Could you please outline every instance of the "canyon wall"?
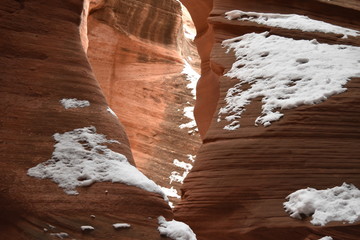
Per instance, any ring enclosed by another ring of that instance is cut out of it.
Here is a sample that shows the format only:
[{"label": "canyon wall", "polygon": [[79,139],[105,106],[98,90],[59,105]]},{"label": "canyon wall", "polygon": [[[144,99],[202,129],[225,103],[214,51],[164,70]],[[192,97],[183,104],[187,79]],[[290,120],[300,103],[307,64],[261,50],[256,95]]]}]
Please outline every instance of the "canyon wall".
[{"label": "canyon wall", "polygon": [[[87,188],[78,188],[79,196],[68,195],[51,180],[31,177],[26,172],[31,168],[50,159],[54,150],[55,141],[53,136],[56,132],[60,134],[81,128],[95,126],[98,134],[104,134],[107,138],[117,140],[120,144],[108,144],[109,148],[124,155],[130,163],[134,163],[126,133],[116,117],[108,111],[108,104],[93,73],[82,44],[79,31],[83,6],[82,1],[63,0],[41,1],[21,1],[3,0],[0,5],[0,71],[1,75],[0,94],[1,107],[0,132],[0,239],[58,239],[67,237],[73,239],[163,239],[157,229],[158,225],[157,217],[161,215],[167,218],[172,218],[171,209],[159,194],[149,192],[134,186],[108,182],[96,183]],[[65,98],[75,98],[89,101],[89,107],[65,109],[59,101]],[[131,228],[116,231],[111,224],[125,222],[131,224]],[[90,233],[82,231],[81,226],[92,225],[96,229]],[[75,146],[67,146],[70,155],[73,147],[74,152],[84,140],[80,140]],[[60,161],[59,155],[43,166]],[[90,149],[94,142],[89,142],[84,152]],[[97,135],[92,141],[101,141],[101,136]],[[101,154],[101,149],[108,151],[102,146],[95,155]],[[89,133],[83,138],[94,136]]]},{"label": "canyon wall", "polygon": [[88,36],[89,40],[88,57],[94,71],[96,78],[99,82],[111,107],[124,125],[130,141],[131,147],[137,167],[163,187],[179,189],[181,183],[175,182],[170,183],[169,177],[173,171],[183,174],[183,169],[176,167],[173,163],[174,159],[189,163],[187,154],[195,155],[200,143],[199,138],[196,133],[188,134],[188,129],[180,129],[179,125],[191,121],[183,113],[184,107],[192,105],[194,101],[191,91],[187,87],[186,75],[182,74],[184,67],[184,59],[196,69],[199,64],[196,49],[192,44],[192,40],[184,37],[183,22],[192,20],[183,18],[180,2],[175,1],[133,1],[100,1],[90,4],[90,10],[88,22]]},{"label": "canyon wall", "polygon": [[[194,41],[200,57],[200,62],[191,39],[185,37],[183,23],[192,21],[182,14],[179,1],[161,0],[93,0],[89,1],[61,0],[36,0],[22,1],[4,0],[0,5],[0,109],[0,239],[168,239],[159,235],[157,217],[175,218],[189,224],[200,240],[222,239],[251,240],[267,239],[316,240],[324,236],[331,236],[336,240],[358,240],[360,224],[333,222],[323,227],[310,225],[310,217],[302,220],[290,218],[283,208],[286,196],[296,190],[308,187],[323,189],[341,185],[344,181],[360,187],[359,142],[359,78],[353,78],[346,85],[347,90],[315,105],[304,105],[291,109],[280,109],[284,116],[267,127],[254,125],[263,104],[261,97],[252,100],[239,120],[241,127],[233,130],[223,129],[230,123],[218,117],[218,111],[226,106],[227,91],[240,81],[222,75],[230,70],[235,59],[234,53],[221,46],[223,40],[254,32],[302,40],[318,39],[313,44],[338,44],[360,46],[360,37],[318,32],[306,32],[262,25],[249,21],[230,20],[225,18],[225,12],[237,9],[248,12],[295,13],[341,26],[359,30],[360,6],[357,0],[311,0],[307,1],[263,0],[213,0],[181,1],[189,11],[198,33]],[[79,159],[86,158],[89,151],[95,156],[110,156],[116,159],[126,157],[129,163],[126,167],[135,166],[161,186],[181,190],[182,200],[171,198],[177,205],[173,212],[160,194],[118,182],[97,182],[84,174],[75,179],[85,187],[77,187],[78,195],[69,195],[48,177],[43,179],[29,176],[29,169],[40,166],[45,169],[70,157],[55,151],[64,148]],[[190,121],[184,114],[184,107],[191,107],[194,102],[184,69],[184,60],[201,73],[196,90],[195,118],[203,141],[199,151],[200,139],[194,128],[188,129],[178,127]],[[74,98],[88,101],[90,105],[67,109],[59,100]],[[62,134],[73,134],[85,128],[90,131],[64,145],[60,144]],[[169,184],[169,176],[185,176],[196,153],[196,163],[182,186],[180,181]],[[130,223],[129,229],[113,229],[113,223]],[[82,231],[80,226],[91,226],[96,229]],[[242,91],[251,88],[244,83]],[[95,126],[97,135],[91,133]]]},{"label": "canyon wall", "polygon": [[[255,119],[261,114],[262,98],[253,99],[241,116],[239,128],[232,131],[223,129],[229,122],[222,120],[217,122],[219,109],[227,105],[225,99],[228,89],[234,86],[239,80],[222,76],[222,72],[228,72],[235,60],[233,51],[226,53],[227,49],[221,45],[223,40],[254,32],[258,33],[269,31],[270,36],[276,35],[288,38],[311,40],[316,39],[320,43],[360,46],[360,38],[352,36],[345,37],[341,34],[329,34],[317,32],[306,32],[266,26],[249,21],[230,20],[225,18],[225,12],[237,9],[248,12],[258,12],[292,14],[299,14],[341,26],[359,30],[360,9],[358,1],[323,1],[319,0],[305,1],[274,1],[270,0],[244,1],[238,0],[184,2],[192,15],[199,32],[204,34],[199,36],[199,41],[213,28],[213,39],[206,51],[202,53],[202,45],[198,46],[200,54],[207,64],[207,70],[202,69],[202,83],[198,83],[198,92],[204,91],[207,98],[215,98],[200,101],[216,101],[216,95],[206,94],[208,86],[217,87],[212,78],[207,79],[205,75],[217,73],[220,84],[219,88],[220,96],[216,111],[210,106],[201,112],[213,112],[210,127],[201,125],[202,118],[195,114],[203,139],[194,167],[183,184],[183,199],[175,210],[176,217],[187,222],[197,234],[198,239],[228,239],[247,240],[270,239],[314,240],[326,236],[331,236],[335,239],[355,240],[360,236],[359,223],[351,224],[335,222],[322,227],[312,225],[308,218],[301,220],[290,218],[283,208],[286,196],[296,190],[309,187],[324,189],[340,185],[345,182],[360,186],[359,144],[360,134],[358,126],[360,118],[358,107],[360,100],[359,90],[360,78],[353,78],[346,85],[347,91],[330,97],[325,101],[315,105],[304,105],[293,109],[281,110],[285,115],[279,120],[271,123],[271,127],[254,126]],[[200,14],[198,10],[202,4],[204,11]],[[244,85],[244,91],[250,86]]]}]

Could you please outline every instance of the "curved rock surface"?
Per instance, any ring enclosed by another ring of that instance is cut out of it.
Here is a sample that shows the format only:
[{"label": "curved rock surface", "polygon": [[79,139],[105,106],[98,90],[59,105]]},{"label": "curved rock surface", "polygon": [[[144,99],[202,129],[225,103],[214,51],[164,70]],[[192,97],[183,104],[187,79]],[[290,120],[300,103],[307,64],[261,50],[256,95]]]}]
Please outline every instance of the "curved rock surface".
[{"label": "curved rock surface", "polygon": [[[158,232],[157,217],[161,215],[167,218],[172,218],[172,212],[160,195],[148,192],[139,188],[117,183],[96,183],[88,188],[78,188],[80,194],[76,196],[66,195],[61,188],[48,179],[41,180],[27,175],[28,169],[51,158],[54,145],[53,134],[66,132],[78,128],[95,126],[98,132],[122,143],[108,146],[114,151],[124,154],[130,163],[134,163],[124,129],[117,119],[107,111],[108,104],[94,76],[81,42],[79,30],[83,8],[82,1],[63,0],[43,1],[21,1],[3,0],[0,5],[0,70],[1,76],[0,99],[1,103],[0,134],[0,239],[58,239],[68,237],[72,239],[164,239]],[[58,102],[64,98],[74,98],[90,101],[90,107],[66,109]],[[131,228],[117,231],[111,225],[118,222],[125,222],[131,224]],[[82,232],[81,226],[92,225],[96,230],[89,232]]]},{"label": "curved rock surface", "polygon": [[90,4],[90,12],[88,22],[88,35],[89,41],[88,56],[96,77],[100,84],[111,107],[121,120],[124,125],[130,141],[131,147],[137,167],[163,187],[179,189],[180,184],[176,182],[169,183],[169,175],[175,170],[181,175],[183,170],[173,164],[174,159],[186,162],[189,154],[194,155],[200,144],[197,134],[188,134],[186,129],[180,129],[178,126],[189,121],[184,115],[183,111],[184,107],[192,105],[194,101],[189,89],[186,88],[187,83],[185,75],[181,73],[184,68],[184,59],[195,66],[198,64],[196,50],[189,39],[184,38],[183,19],[179,2],[173,1],[144,1],[123,1],[105,1]]},{"label": "curved rock surface", "polygon": [[[228,89],[240,80],[225,77],[220,75],[220,99],[209,129],[202,133],[204,143],[200,149],[193,169],[188,176],[183,186],[183,200],[175,210],[175,214],[178,219],[186,220],[200,239],[226,239],[249,240],[270,239],[314,240],[326,236],[331,236],[335,239],[356,240],[360,235],[360,223],[348,224],[334,222],[323,227],[311,225],[308,219],[300,220],[290,218],[283,208],[286,196],[296,190],[308,187],[323,189],[334,187],[346,182],[360,186],[359,144],[360,134],[358,130],[360,117],[358,106],[360,101],[359,94],[360,78],[354,78],[346,85],[347,91],[341,94],[332,96],[327,100],[317,105],[306,105],[283,111],[285,116],[268,127],[254,126],[254,122],[261,111],[261,99],[253,100],[241,117],[241,127],[231,132],[222,128],[230,122],[223,121],[217,122],[219,109],[226,104],[224,100]],[[359,30],[360,11],[358,1],[275,1],[271,0],[245,1],[219,1],[215,0],[207,20],[214,31],[214,42],[211,53],[210,60],[213,71],[219,73],[228,71],[235,60],[233,53],[226,54],[226,49],[221,46],[221,41],[248,33],[269,31],[271,35],[276,35],[298,39],[317,39],[320,43],[341,44],[360,46],[360,37],[350,37],[343,39],[341,34],[307,33],[297,30],[289,30],[261,25],[250,22],[225,19],[225,12],[237,9],[244,11],[300,14],[341,26]],[[190,2],[188,8],[194,19],[198,16],[205,25],[207,17],[196,13],[196,7],[192,12]],[[207,1],[207,7],[211,7],[211,1]]]},{"label": "curved rock surface", "polygon": [[[235,60],[235,56],[220,45],[223,40],[249,33],[269,31],[271,35],[310,40],[316,38],[319,43],[360,45],[360,37],[342,38],[342,35],[281,29],[249,22],[225,19],[225,12],[236,9],[247,11],[303,14],[315,19],[359,30],[360,6],[357,0],[310,0],[306,1],[266,0],[214,0],[182,1],[192,16],[197,32],[195,41],[201,60],[199,64],[191,42],[183,36],[181,8],[177,1],[153,0],[93,0],[89,1],[61,0],[16,1],[3,0],[0,6],[0,102],[0,223],[0,239],[167,239],[159,235],[157,217],[162,215],[169,220],[174,217],[189,224],[200,240],[222,239],[253,240],[267,239],[316,240],[327,235],[340,240],[358,240],[360,233],[359,222],[352,224],[333,222],[323,227],[310,225],[309,219],[297,220],[289,217],[282,207],[286,196],[296,190],[308,187],[322,189],[338,186],[345,182],[360,186],[359,144],[360,132],[358,127],[360,116],[358,109],[360,78],[353,78],[346,86],[348,91],[331,97],[320,104],[303,106],[283,111],[286,115],[267,128],[254,126],[254,121],[261,112],[261,99],[253,100],[241,118],[241,128],[230,132],[222,128],[229,122],[217,121],[219,109],[225,105],[224,99],[228,89],[239,81],[223,76],[231,67]],[[195,116],[203,143],[198,153],[195,165],[182,188],[182,200],[173,212],[160,195],[126,184],[103,182],[77,189],[79,195],[68,195],[51,180],[34,178],[27,175],[27,170],[51,158],[55,161],[53,135],[84,127],[95,126],[98,132],[122,144],[106,144],[112,150],[120,153],[161,186],[180,188],[180,183],[168,184],[171,171],[179,171],[172,160],[186,161],[188,153],[194,155],[199,145],[199,137],[178,126],[189,121],[182,111],[194,102],[183,73],[184,57],[192,65],[201,69],[201,77],[198,83]],[[59,102],[63,97],[90,101],[89,107],[65,109]],[[130,229],[114,229],[114,223],[130,223]],[[123,124],[109,111],[108,105],[114,110]],[[95,229],[82,231],[83,226],[91,226]]]}]

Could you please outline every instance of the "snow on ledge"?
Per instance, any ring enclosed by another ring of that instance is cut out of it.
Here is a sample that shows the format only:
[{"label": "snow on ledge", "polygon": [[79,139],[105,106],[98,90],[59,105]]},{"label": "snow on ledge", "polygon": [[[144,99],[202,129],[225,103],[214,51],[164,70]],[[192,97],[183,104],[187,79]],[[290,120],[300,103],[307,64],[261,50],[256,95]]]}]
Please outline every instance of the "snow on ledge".
[{"label": "snow on ledge", "polygon": [[[187,88],[190,89],[194,99],[196,98],[196,85],[200,77],[200,76],[191,66],[185,59],[184,62],[184,67],[182,72],[181,73],[186,76],[186,80],[190,82],[187,84]],[[193,106],[189,106],[184,108],[183,113],[184,111],[184,116],[191,120],[190,121],[190,122],[183,124],[182,123],[179,127],[182,129],[186,128],[191,129],[187,132],[190,134],[197,132],[198,132],[197,126],[194,117],[194,108]]]},{"label": "snow on ledge", "polygon": [[329,236],[324,236],[326,237],[322,237],[321,239],[318,240],[333,240],[333,238]]},{"label": "snow on ledge", "polygon": [[240,21],[248,21],[253,22],[264,25],[288,29],[295,29],[307,32],[319,32],[339,34],[343,34],[345,38],[349,35],[352,36],[360,36],[360,32],[352,29],[346,28],[331,24],[322,21],[314,20],[304,15],[290,14],[266,13],[250,12],[246,12],[239,10],[234,10],[225,13],[227,19],[231,20],[236,19]]},{"label": "snow on ledge", "polygon": [[66,109],[73,108],[86,107],[90,106],[90,102],[87,100],[79,100],[76,98],[69,99],[63,98],[65,99],[60,100],[60,102],[63,106]]},{"label": "snow on ledge", "polygon": [[[279,111],[285,109],[291,109],[299,106],[316,104],[324,101],[330,96],[341,93],[347,89],[343,86],[353,77],[360,77],[360,47],[341,45],[320,44],[315,40],[296,40],[273,35],[265,32],[260,34],[252,33],[235,38],[223,41],[223,46],[228,47],[228,52],[233,49],[237,59],[225,76],[240,79],[239,83],[228,90],[225,100],[227,105],[220,109],[218,121],[222,121],[220,116],[225,115],[225,120],[232,122],[224,128],[231,131],[240,127],[239,120],[247,105],[255,98],[262,97],[262,114],[255,120],[255,125],[261,124],[268,127],[272,122],[279,120],[284,114]],[[242,89],[246,83],[250,87],[246,90]]]},{"label": "snow on ledge", "polygon": [[53,135],[56,142],[54,151],[50,159],[28,170],[28,175],[34,177],[44,179],[48,178],[55,182],[69,195],[77,195],[76,187],[84,187],[89,186],[96,182],[102,182],[106,181],[111,182],[122,183],[138,187],[151,192],[157,193],[167,199],[159,186],[149,179],[136,168],[129,163],[124,155],[113,151],[103,144],[121,144],[115,140],[108,140],[105,135],[96,133],[96,128],[92,126],[89,127],[79,128],[62,134],[58,133]]},{"label": "snow on ledge", "polygon": [[85,226],[81,226],[81,230],[85,232],[90,231],[96,230],[95,229],[95,228],[89,225],[83,225]]},{"label": "snow on ledge", "polygon": [[314,225],[319,225],[323,226],[332,221],[342,221],[344,222],[353,223],[360,220],[360,190],[351,184],[343,183],[342,185],[324,190],[317,190],[313,188],[302,189],[290,194],[285,198],[289,201],[283,203],[286,212],[288,212],[292,218],[302,219],[302,215],[308,216],[312,215],[312,219],[310,222]]},{"label": "snow on ledge", "polygon": [[173,239],[174,240],[196,240],[196,235],[188,225],[182,222],[176,221],[177,220],[167,221],[163,216],[159,216],[161,217],[158,217],[158,221],[159,225],[158,230],[160,234],[168,237]]},{"label": "snow on ledge", "polygon": [[172,185],[171,188],[161,187],[161,188],[165,194],[166,196],[180,199],[181,197],[178,193],[176,189],[172,188],[174,187]]},{"label": "snow on ledge", "polygon": [[109,107],[107,107],[107,112],[108,112],[117,118],[118,118],[118,117],[114,111]]},{"label": "snow on ledge", "polygon": [[60,239],[69,238],[69,234],[65,232],[61,232],[57,233],[50,233],[50,236],[54,236]]},{"label": "snow on ledge", "polygon": [[113,227],[116,229],[126,228],[130,228],[132,226],[130,224],[126,223],[116,223],[112,225],[114,226]]}]

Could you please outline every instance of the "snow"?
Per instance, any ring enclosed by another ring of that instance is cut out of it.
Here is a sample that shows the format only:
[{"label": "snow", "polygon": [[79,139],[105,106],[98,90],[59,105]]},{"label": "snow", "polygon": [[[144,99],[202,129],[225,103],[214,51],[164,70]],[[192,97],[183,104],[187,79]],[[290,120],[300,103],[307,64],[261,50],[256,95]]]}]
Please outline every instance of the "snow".
[{"label": "snow", "polygon": [[63,98],[65,99],[60,100],[60,102],[63,106],[66,109],[73,108],[86,107],[90,106],[90,102],[86,100],[79,100],[75,98],[69,99]]},{"label": "snow", "polygon": [[130,224],[126,223],[116,223],[114,225],[113,223],[113,227],[116,229],[125,228],[129,228],[132,226]]},{"label": "snow", "polygon": [[166,220],[163,216],[159,216],[161,217],[158,217],[158,221],[159,225],[158,230],[160,234],[166,236],[175,240],[196,240],[196,235],[187,224],[174,220],[170,221],[166,221]]},{"label": "snow", "polygon": [[84,231],[91,231],[95,229],[94,227],[87,225],[83,225],[85,226],[81,226],[81,230]]},{"label": "snow", "polygon": [[196,155],[187,154],[188,158],[189,161],[194,162],[195,162]]},{"label": "snow", "polygon": [[53,236],[57,237],[61,239],[68,238],[69,236],[69,234],[64,232],[59,232],[61,233],[50,233],[51,236]]},{"label": "snow", "polygon": [[173,171],[171,174],[169,178],[170,178],[170,183],[172,183],[172,181],[178,182],[182,184],[184,180],[192,168],[193,166],[189,163],[187,163],[183,161],[179,161],[178,159],[174,159],[173,164],[178,167],[184,169],[183,173],[181,176],[179,172]]},{"label": "snow", "polygon": [[343,34],[345,38],[349,35],[355,37],[360,36],[360,32],[352,29],[346,28],[331,24],[321,21],[315,20],[303,15],[289,14],[267,13],[250,12],[246,12],[239,10],[234,10],[225,13],[227,19],[231,20],[236,19],[240,21],[248,21],[253,22],[264,25],[288,29],[295,29],[307,32],[319,32],[339,34]]},{"label": "snow", "polygon": [[108,140],[105,135],[96,133],[96,128],[92,126],[88,127],[80,128],[61,134],[57,133],[53,135],[56,142],[52,157],[48,160],[28,170],[28,175],[34,177],[43,179],[48,178],[58,184],[67,194],[74,195],[78,194],[75,188],[80,186],[84,187],[89,186],[94,183],[107,181],[115,183],[122,183],[138,187],[148,191],[160,194],[167,200],[160,187],[129,163],[124,155],[113,151],[103,144],[121,144],[115,140]]},{"label": "snow", "polygon": [[301,219],[303,215],[308,216],[312,216],[312,220],[310,222],[314,225],[319,225],[323,226],[332,221],[341,221],[351,223],[353,223],[360,220],[360,190],[351,184],[343,183],[342,185],[324,190],[319,190],[312,188],[301,189],[287,196],[287,202],[284,202],[285,211],[289,213],[291,217]]},{"label": "snow", "polygon": [[186,76],[186,80],[190,82],[187,84],[187,88],[192,90],[191,91],[191,92],[195,100],[196,92],[196,86],[198,79],[199,81],[200,76],[201,75],[197,73],[185,59],[184,62],[184,67],[182,72],[180,72]]},{"label": "snow", "polygon": [[[184,61],[184,68],[182,72],[186,77],[186,80],[190,82],[187,84],[187,88],[190,89],[194,99],[195,99],[196,95],[196,86],[198,79],[199,81],[200,76],[191,66],[185,59]],[[194,107],[192,106],[188,106],[184,108],[184,116],[190,119],[191,121],[187,123],[183,124],[179,126],[181,129],[188,128],[192,130],[189,130],[189,134],[191,134],[198,131],[197,127],[196,129],[196,124],[193,111],[194,111]]]},{"label": "snow", "polygon": [[161,187],[163,192],[164,192],[167,197],[171,197],[180,199],[181,198],[180,195],[179,196],[177,190],[172,187],[170,188]]},{"label": "snow", "polygon": [[107,107],[107,111],[117,118],[118,118],[118,117],[114,111],[109,107]]},{"label": "snow", "polygon": [[326,237],[322,237],[321,239],[318,240],[333,240],[333,238],[329,236],[324,236]]},{"label": "snow", "polygon": [[193,106],[189,106],[184,108],[184,116],[190,119],[191,121],[187,123],[183,124],[182,124],[179,126],[181,129],[186,128],[193,129],[191,128],[196,128],[197,125],[196,124],[194,117],[193,110],[194,112],[194,108]]},{"label": "snow", "polygon": [[[293,108],[303,105],[310,105],[322,102],[332,95],[339,94],[346,90],[345,85],[352,77],[360,77],[360,47],[341,45],[320,44],[315,40],[296,40],[273,35],[265,32],[260,34],[252,33],[231,39],[223,41],[223,45],[228,48],[228,52],[233,48],[237,59],[225,76],[232,78],[236,78],[240,80],[236,85],[228,90],[225,100],[227,105],[220,109],[218,121],[222,121],[221,115],[228,115],[224,118],[231,123],[224,128],[230,131],[239,128],[241,115],[246,109],[246,105],[250,104],[252,99],[262,96],[262,113],[255,121],[255,125],[261,124],[268,127],[272,122],[279,120],[284,114],[280,110]],[[241,88],[246,84],[251,85],[247,90]]]}]

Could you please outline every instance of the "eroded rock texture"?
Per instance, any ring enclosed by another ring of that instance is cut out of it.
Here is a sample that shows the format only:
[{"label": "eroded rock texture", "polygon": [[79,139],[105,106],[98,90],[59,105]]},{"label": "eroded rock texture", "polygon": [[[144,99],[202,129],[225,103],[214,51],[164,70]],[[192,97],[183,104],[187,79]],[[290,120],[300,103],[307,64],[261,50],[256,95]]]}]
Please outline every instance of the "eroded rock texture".
[{"label": "eroded rock texture", "polygon": [[[137,167],[163,187],[169,187],[169,176],[172,171],[177,171],[181,175],[183,170],[173,165],[173,160],[187,161],[187,154],[195,154],[200,142],[198,136],[188,134],[186,129],[180,129],[179,125],[189,121],[183,114],[184,106],[191,106],[194,100],[186,86],[188,83],[185,75],[181,73],[184,67],[184,59],[196,67],[197,61],[196,50],[189,39],[184,38],[182,13],[180,3],[176,1],[156,1],[120,0],[118,1],[100,1],[90,4],[90,12],[88,22],[88,33],[89,43],[88,56],[96,77],[100,84],[111,107],[118,115],[124,125],[129,138]],[[179,183],[173,182],[172,186],[179,190]]]},{"label": "eroded rock texture", "polygon": [[[254,122],[261,110],[261,99],[254,100],[240,119],[241,127],[234,131],[223,130],[226,121],[217,122],[217,111],[225,104],[223,100],[228,89],[238,81],[220,75],[220,100],[208,131],[203,129],[204,142],[197,156],[197,160],[183,187],[183,200],[175,210],[175,215],[180,219],[186,220],[196,232],[199,239],[226,239],[249,240],[270,239],[314,240],[326,236],[331,236],[335,239],[357,240],[360,235],[360,223],[344,224],[340,222],[328,224],[325,228],[311,225],[308,219],[298,220],[290,218],[284,210],[282,205],[287,195],[298,189],[309,187],[321,189],[341,185],[344,181],[360,186],[359,137],[359,125],[360,115],[358,109],[360,79],[354,78],[347,85],[348,90],[341,94],[333,96],[321,104],[303,106],[290,110],[284,110],[286,116],[265,129],[263,126],[255,127]],[[359,30],[360,11],[358,1],[274,1],[268,0],[246,1],[238,0],[218,1],[209,1],[185,2],[199,29],[214,29],[214,40],[210,60],[212,69],[202,73],[228,71],[235,59],[232,53],[226,54],[220,43],[224,40],[248,33],[270,31],[271,34],[298,39],[316,39],[321,43],[339,43],[360,46],[360,39],[353,37],[343,39],[341,35],[318,33],[306,33],[296,30],[287,30],[260,25],[253,23],[225,19],[225,12],[237,9],[244,11],[279,13],[292,13],[306,15],[312,18]],[[202,13],[197,13],[196,4],[206,6],[207,11],[212,8],[208,20],[210,26],[205,25],[207,16]],[[204,86],[207,80],[203,75]],[[208,85],[214,85],[211,79]]]},{"label": "eroded rock texture", "polygon": [[[117,119],[107,111],[107,102],[94,76],[80,40],[79,29],[83,7],[82,1],[63,0],[41,1],[21,1],[3,0],[0,5],[0,87],[1,114],[0,124],[0,239],[58,239],[65,236],[57,233],[66,232],[71,239],[161,239],[157,227],[157,218],[160,214],[171,218],[172,214],[170,208],[161,196],[138,188],[116,183],[97,183],[88,188],[80,188],[78,196],[66,195],[61,188],[48,179],[42,180],[27,176],[28,169],[50,158],[54,147],[53,133],[61,133],[82,127],[95,126],[98,133],[106,134],[109,139],[117,139],[121,144],[111,144],[110,148],[125,155],[130,163],[134,163],[124,129]],[[91,106],[84,108],[65,109],[58,101],[64,98],[75,98],[88,100]],[[115,230],[111,225],[118,222],[126,222],[132,225],[131,229]],[[96,230],[86,233],[80,230],[81,225],[92,225]]]}]

